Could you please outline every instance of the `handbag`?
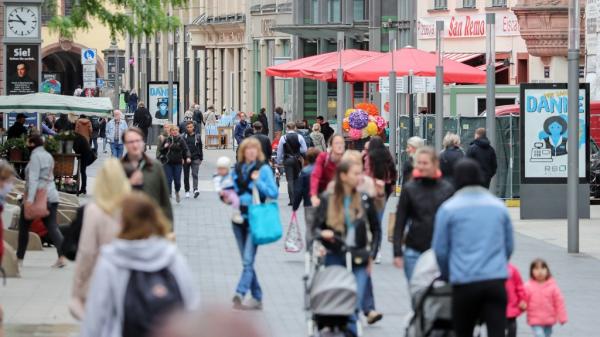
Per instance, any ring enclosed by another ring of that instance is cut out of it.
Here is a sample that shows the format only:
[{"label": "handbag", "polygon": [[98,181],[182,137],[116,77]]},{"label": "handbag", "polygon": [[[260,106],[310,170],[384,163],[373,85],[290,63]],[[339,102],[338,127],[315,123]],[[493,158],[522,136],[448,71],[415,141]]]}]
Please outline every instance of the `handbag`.
[{"label": "handbag", "polygon": [[303,242],[302,237],[297,218],[297,213],[293,211],[290,221],[288,229],[286,235],[284,243],[284,247],[286,252],[291,253],[297,253],[301,251],[303,247]]},{"label": "handbag", "polygon": [[277,202],[273,201],[268,201],[261,203],[258,191],[255,185],[252,189],[253,199],[253,203],[248,208],[248,217],[251,237],[255,245],[262,245],[272,243],[278,241],[282,236],[282,226],[279,213],[279,208]]},{"label": "handbag", "polygon": [[[27,195],[25,195],[23,207],[24,207],[24,216],[26,220],[32,220],[46,217],[51,213],[48,209],[47,187],[38,188],[35,195],[34,200],[32,203],[27,202]],[[50,181],[50,177],[53,171],[53,166],[51,166],[49,172],[48,181]]]}]

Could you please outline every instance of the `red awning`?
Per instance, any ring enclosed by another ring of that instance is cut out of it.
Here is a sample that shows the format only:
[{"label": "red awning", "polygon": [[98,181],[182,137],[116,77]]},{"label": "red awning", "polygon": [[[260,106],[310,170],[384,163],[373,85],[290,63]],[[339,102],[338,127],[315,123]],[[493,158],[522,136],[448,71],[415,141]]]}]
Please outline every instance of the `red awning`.
[{"label": "red awning", "polygon": [[444,58],[445,58],[458,62],[463,63],[474,59],[480,57],[484,55],[483,53],[444,53]]},{"label": "red awning", "polygon": [[[407,47],[393,52],[394,67],[398,76],[407,76],[412,69],[414,76],[435,76],[437,63],[437,55],[414,48]],[[392,54],[386,53],[380,56],[364,62],[349,69],[345,70],[345,81],[350,82],[377,82],[381,76],[387,76],[392,68]],[[444,83],[468,83],[477,84],[486,82],[486,73],[478,69],[446,58],[443,63],[444,65]]]},{"label": "red awning", "polygon": [[272,76],[294,78],[306,78],[324,81],[335,81],[337,74],[337,70],[340,65],[340,55],[341,57],[341,67],[345,70],[382,55],[378,52],[350,49],[341,51],[341,55],[337,51],[303,58],[291,61],[278,65],[266,68],[266,76]]}]

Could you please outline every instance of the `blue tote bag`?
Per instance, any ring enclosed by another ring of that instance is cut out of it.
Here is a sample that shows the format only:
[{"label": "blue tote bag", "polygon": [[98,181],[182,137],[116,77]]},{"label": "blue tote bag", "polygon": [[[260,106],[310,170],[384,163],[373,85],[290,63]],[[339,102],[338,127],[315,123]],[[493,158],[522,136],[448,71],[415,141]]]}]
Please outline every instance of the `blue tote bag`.
[{"label": "blue tote bag", "polygon": [[256,245],[262,245],[272,243],[277,241],[281,238],[283,234],[278,205],[276,201],[268,200],[263,203],[260,202],[260,198],[256,187],[253,187],[253,204],[248,207],[248,216],[250,227],[250,231],[253,242]]}]

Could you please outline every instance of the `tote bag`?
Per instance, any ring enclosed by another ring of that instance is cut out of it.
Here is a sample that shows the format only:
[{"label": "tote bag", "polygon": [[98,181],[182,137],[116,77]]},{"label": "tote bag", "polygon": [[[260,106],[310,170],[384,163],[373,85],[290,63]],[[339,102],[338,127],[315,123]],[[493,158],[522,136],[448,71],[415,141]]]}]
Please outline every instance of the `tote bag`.
[{"label": "tote bag", "polygon": [[255,245],[264,245],[278,241],[282,236],[282,226],[279,213],[279,208],[277,202],[268,200],[261,204],[258,191],[254,185],[252,190],[253,196],[253,204],[249,206],[248,213],[251,237]]}]

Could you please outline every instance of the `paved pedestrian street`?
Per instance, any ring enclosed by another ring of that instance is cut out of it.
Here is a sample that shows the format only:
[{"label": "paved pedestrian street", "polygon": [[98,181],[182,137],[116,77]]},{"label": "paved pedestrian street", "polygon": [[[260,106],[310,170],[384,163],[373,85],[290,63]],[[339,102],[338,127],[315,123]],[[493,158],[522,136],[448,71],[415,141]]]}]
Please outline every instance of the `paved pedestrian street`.
[{"label": "paved pedestrian street", "polygon": [[[231,213],[230,207],[221,203],[212,188],[210,179],[215,168],[214,163],[220,155],[234,156],[231,150],[205,151],[205,160],[201,167],[201,193],[198,199],[182,199],[182,203],[174,205],[177,244],[189,261],[195,276],[204,307],[230,306],[241,268],[241,263],[229,220]],[[554,336],[585,337],[598,335],[597,313],[594,309],[600,302],[600,292],[597,287],[600,277],[600,255],[592,243],[599,240],[600,232],[593,225],[600,217],[600,209],[593,207],[594,221],[582,221],[582,250],[590,254],[568,255],[563,247],[566,237],[566,221],[529,222],[515,221],[516,250],[513,259],[525,280],[529,278],[529,261],[538,256],[546,259],[565,296],[570,320],[564,327],[556,327]],[[60,271],[49,267],[55,257],[54,249],[46,249],[42,252],[28,252],[21,278],[8,279],[6,286],[0,287],[0,300],[5,312],[4,336],[76,336],[78,324],[70,316],[67,309],[71,290],[73,263]],[[285,253],[282,240],[275,244],[260,247],[256,260],[256,269],[264,294],[264,311],[243,313],[252,316],[269,337],[306,337],[302,277],[304,266],[303,254]],[[374,284],[377,309],[384,314],[383,321],[364,329],[364,337],[402,337],[405,318],[409,312],[409,299],[403,271],[393,268],[390,243],[383,244],[383,263],[374,267]],[[285,186],[281,186],[279,201],[283,223],[287,224],[291,215]],[[523,316],[519,320],[519,336],[532,336]],[[103,155],[89,170],[92,178],[102,161]],[[513,219],[518,219],[518,209],[512,209]],[[302,211],[298,213],[303,224]],[[94,178],[88,183],[92,186]]]}]

